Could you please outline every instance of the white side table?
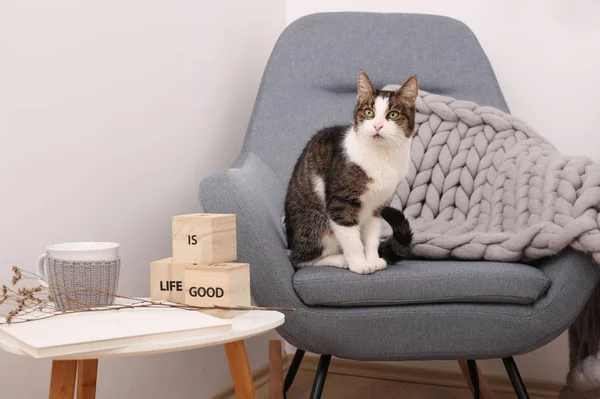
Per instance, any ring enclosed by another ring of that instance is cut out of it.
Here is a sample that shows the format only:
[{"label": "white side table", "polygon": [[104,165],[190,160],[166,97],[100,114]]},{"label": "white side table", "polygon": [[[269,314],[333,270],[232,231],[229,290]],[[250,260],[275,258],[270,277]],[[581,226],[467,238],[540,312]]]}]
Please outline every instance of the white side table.
[{"label": "white side table", "polygon": [[[81,353],[72,353],[67,356],[58,355],[53,357],[49,399],[73,399],[77,385],[77,399],[95,399],[98,359],[111,357],[145,355],[181,351],[224,344],[237,399],[254,399],[256,394],[244,344],[244,339],[270,331],[284,323],[284,315],[278,312],[253,310],[229,320],[232,324],[232,330],[225,333],[199,335],[193,338],[181,340],[174,340],[165,335],[153,341],[148,341],[141,344],[124,345],[118,348],[96,352],[89,352],[82,348]],[[0,348],[8,352],[20,355],[28,356],[25,352],[5,342],[0,340]],[[24,324],[36,329],[36,322]]]}]

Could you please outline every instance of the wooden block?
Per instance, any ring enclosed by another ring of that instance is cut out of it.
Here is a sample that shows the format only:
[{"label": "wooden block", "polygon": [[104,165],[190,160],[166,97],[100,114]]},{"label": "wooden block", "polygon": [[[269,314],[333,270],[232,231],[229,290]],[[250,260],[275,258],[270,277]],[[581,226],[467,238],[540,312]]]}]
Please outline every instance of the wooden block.
[{"label": "wooden block", "polygon": [[185,263],[173,262],[173,258],[170,257],[160,260],[151,263],[151,300],[156,301],[163,300],[183,304],[185,303],[185,287],[184,283],[185,275],[185,269],[194,265]]},{"label": "wooden block", "polygon": [[[151,263],[151,300],[158,301],[162,300],[196,306],[251,306],[249,265],[240,263],[222,263],[210,265],[204,264],[194,264],[174,262],[172,258],[166,258]],[[219,318],[231,318],[247,312],[234,310],[214,309],[205,311],[206,313]]]},{"label": "wooden block", "polygon": [[[220,263],[207,266],[205,265],[194,265],[185,269],[185,303],[189,305],[198,306],[250,306],[251,304],[249,264],[241,263]],[[220,317],[227,317],[225,314]]]},{"label": "wooden block", "polygon": [[234,214],[190,214],[173,216],[172,224],[173,258],[175,262],[208,264],[233,261],[237,258],[236,247],[236,218]]},{"label": "wooden block", "polygon": [[150,267],[150,294],[151,300],[156,301],[164,300],[167,301],[172,301],[172,292],[165,289],[165,285],[168,285],[171,280],[171,258],[164,259],[151,262]]}]

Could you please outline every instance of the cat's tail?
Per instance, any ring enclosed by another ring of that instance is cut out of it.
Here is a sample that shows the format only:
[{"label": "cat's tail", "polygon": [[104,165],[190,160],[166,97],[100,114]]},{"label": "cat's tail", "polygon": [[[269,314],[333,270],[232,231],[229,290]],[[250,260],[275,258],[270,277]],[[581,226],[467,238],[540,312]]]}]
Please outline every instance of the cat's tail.
[{"label": "cat's tail", "polygon": [[408,221],[401,210],[387,206],[382,209],[381,214],[383,218],[392,228],[393,234],[379,245],[379,256],[386,260],[388,264],[394,264],[403,259],[409,257],[412,245],[413,233]]}]

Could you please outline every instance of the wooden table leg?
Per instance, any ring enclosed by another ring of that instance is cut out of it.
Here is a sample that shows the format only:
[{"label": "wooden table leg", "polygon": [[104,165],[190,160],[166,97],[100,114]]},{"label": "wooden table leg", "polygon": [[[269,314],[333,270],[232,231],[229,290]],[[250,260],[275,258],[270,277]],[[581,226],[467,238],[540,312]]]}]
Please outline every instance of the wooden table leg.
[{"label": "wooden table leg", "polygon": [[98,368],[98,359],[89,359],[85,360],[78,360],[77,387],[77,399],[95,399],[96,395],[97,370]]},{"label": "wooden table leg", "polygon": [[52,363],[51,379],[50,388],[49,399],[73,399],[75,390],[75,382],[77,367],[77,360],[54,360]]},{"label": "wooden table leg", "polygon": [[[478,366],[477,368],[479,379],[479,385],[481,397],[483,399],[495,399],[495,396],[493,392],[490,388],[484,375],[483,375],[480,370]],[[474,388],[472,384],[466,360],[458,360],[459,365],[461,369],[463,376],[471,392],[474,393]]]},{"label": "wooden table leg", "polygon": [[227,357],[237,399],[256,399],[256,392],[254,386],[253,379],[246,352],[243,339],[224,344]]},{"label": "wooden table leg", "polygon": [[269,371],[270,377],[269,381],[270,387],[270,394],[269,399],[283,399],[283,375],[282,348],[281,341],[277,340],[271,340],[269,347]]}]

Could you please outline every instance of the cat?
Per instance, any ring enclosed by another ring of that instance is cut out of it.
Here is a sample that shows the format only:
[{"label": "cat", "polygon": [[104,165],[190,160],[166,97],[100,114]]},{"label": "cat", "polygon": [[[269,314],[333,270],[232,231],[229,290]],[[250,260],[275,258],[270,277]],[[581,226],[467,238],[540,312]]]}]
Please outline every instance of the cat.
[{"label": "cat", "polygon": [[[412,239],[411,229],[402,212],[388,206],[396,187],[405,177],[409,168],[411,143],[414,132],[416,99],[418,92],[418,81],[416,76],[412,76],[396,91],[377,91],[367,74],[361,70],[358,77],[358,92],[353,125],[327,127],[317,132],[305,147],[296,164],[289,184],[285,202],[285,228],[291,261],[295,267],[314,266],[331,266],[349,269],[360,274],[368,274],[383,269],[408,255]],[[394,234],[386,241],[380,245],[381,216],[392,226]]]}]

